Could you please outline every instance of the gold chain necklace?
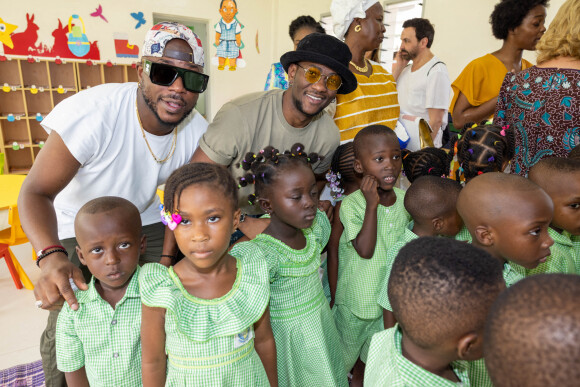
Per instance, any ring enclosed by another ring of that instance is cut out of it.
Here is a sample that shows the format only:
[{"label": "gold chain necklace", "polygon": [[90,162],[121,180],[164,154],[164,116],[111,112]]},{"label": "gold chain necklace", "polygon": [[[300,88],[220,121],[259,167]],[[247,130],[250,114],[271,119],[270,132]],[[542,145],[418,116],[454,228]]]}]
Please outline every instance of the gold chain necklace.
[{"label": "gold chain necklace", "polygon": [[362,73],[366,73],[368,70],[368,63],[366,59],[363,59],[365,64],[365,66],[364,67],[360,67],[356,65],[353,61],[350,61],[350,64],[358,71]]},{"label": "gold chain necklace", "polygon": [[177,131],[174,127],[173,132],[173,134],[172,145],[169,153],[168,156],[161,160],[157,158],[155,154],[154,154],[146,137],[146,136],[140,117],[137,104],[137,97],[136,100],[136,112],[141,131],[149,151],[152,156],[157,163],[161,164],[165,162],[170,159],[173,155],[175,151],[176,147],[176,141]]}]

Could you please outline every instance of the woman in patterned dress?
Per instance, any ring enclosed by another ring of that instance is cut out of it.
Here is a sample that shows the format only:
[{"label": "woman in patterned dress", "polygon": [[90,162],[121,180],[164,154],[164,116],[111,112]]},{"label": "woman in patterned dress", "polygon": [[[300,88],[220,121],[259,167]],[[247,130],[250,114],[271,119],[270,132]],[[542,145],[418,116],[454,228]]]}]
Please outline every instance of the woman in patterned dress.
[{"label": "woman in patterned dress", "polygon": [[519,73],[506,76],[500,92],[495,114],[494,122],[501,126],[508,126],[515,133],[515,154],[510,172],[526,176],[530,167],[544,157],[567,157],[571,150],[580,144],[580,0],[568,0],[562,6],[537,46],[538,56],[537,65]]}]

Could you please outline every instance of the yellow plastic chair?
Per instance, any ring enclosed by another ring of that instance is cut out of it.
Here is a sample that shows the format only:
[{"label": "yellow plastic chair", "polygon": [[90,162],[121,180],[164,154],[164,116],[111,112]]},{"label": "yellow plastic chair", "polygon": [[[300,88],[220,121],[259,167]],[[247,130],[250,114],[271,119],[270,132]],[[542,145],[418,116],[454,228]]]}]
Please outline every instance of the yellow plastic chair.
[{"label": "yellow plastic chair", "polygon": [[21,226],[16,205],[9,207],[9,220],[10,228],[0,231],[0,258],[4,258],[17,289],[22,289],[23,285],[26,289],[33,290],[34,287],[29,278],[21,266],[10,248],[12,246],[23,244],[29,242]]}]

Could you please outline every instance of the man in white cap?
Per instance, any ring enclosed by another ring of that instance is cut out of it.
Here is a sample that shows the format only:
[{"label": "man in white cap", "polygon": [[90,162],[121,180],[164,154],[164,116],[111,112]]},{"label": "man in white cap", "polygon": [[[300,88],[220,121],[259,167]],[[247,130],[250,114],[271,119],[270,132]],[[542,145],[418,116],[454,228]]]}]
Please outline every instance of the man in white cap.
[{"label": "man in white cap", "polygon": [[88,201],[101,196],[120,196],[134,203],[140,211],[144,233],[147,238],[147,249],[140,262],[160,261],[165,230],[159,215],[159,200],[156,195],[157,186],[164,183],[174,170],[190,161],[200,138],[207,128],[207,121],[194,109],[200,93],[205,90],[209,77],[203,73],[204,52],[198,37],[186,26],[172,22],[164,22],[151,27],[145,38],[142,60],[137,67],[139,83],[105,84],[81,92],[64,100],[41,122],[49,136],[21,189],[18,205],[23,228],[38,255],[37,261],[41,274],[35,288],[36,306],[51,310],[46,329],[41,339],[41,350],[46,386],[65,386],[64,375],[57,370],[54,338],[56,322],[60,306],[65,301],[76,311],[79,305],[68,279],[73,279],[79,289],[86,290],[87,286],[75,252],[74,221],[77,211]]}]

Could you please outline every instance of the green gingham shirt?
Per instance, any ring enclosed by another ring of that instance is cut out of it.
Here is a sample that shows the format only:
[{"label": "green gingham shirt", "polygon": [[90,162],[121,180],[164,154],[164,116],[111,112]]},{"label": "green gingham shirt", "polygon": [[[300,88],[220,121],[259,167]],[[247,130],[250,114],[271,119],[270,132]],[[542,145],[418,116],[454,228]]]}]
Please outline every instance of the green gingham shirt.
[{"label": "green gingham shirt", "polygon": [[571,239],[573,246],[573,260],[575,265],[575,269],[577,274],[580,274],[580,235],[573,235],[572,234]]},{"label": "green gingham shirt", "polygon": [[392,311],[392,310],[388,296],[388,284],[392,267],[394,263],[395,259],[399,252],[401,248],[411,241],[419,237],[411,231],[413,225],[412,221],[405,229],[404,233],[398,241],[388,250],[387,255],[387,265],[385,274],[384,279],[379,291],[378,298],[378,304],[383,308]]},{"label": "green gingham shirt", "polygon": [[397,188],[393,188],[396,195],[396,200],[394,204],[388,207],[378,205],[377,212],[377,240],[373,256],[369,259],[361,258],[354,248],[352,242],[362,229],[366,206],[366,201],[361,190],[356,191],[344,198],[340,211],[340,218],[344,228],[339,244],[339,267],[338,280],[335,304],[346,306],[353,314],[362,319],[372,319],[379,318],[382,314],[382,309],[377,302],[379,289],[385,274],[388,249],[396,243],[403,233],[411,218],[403,206],[405,192]]},{"label": "green gingham shirt", "polygon": [[535,269],[529,269],[521,268],[524,270],[526,277],[531,275],[540,274],[554,273],[577,274],[574,262],[574,247],[569,233],[565,231],[561,234],[550,227],[548,230],[550,237],[554,240],[554,244],[550,248],[551,255],[547,258],[546,262],[540,263]]},{"label": "green gingham shirt", "polygon": [[95,277],[91,279],[88,290],[76,292],[79,307],[78,311],[73,311],[68,304],[64,305],[59,315],[56,330],[56,352],[58,369],[63,372],[75,372],[84,366],[90,386],[136,386],[141,385],[141,343],[140,338],[141,316],[141,302],[138,283],[139,268],[138,266],[130,281],[125,294],[113,309],[109,303],[102,299],[95,287]]},{"label": "green gingham shirt", "polygon": [[465,361],[455,361],[450,364],[456,376],[459,378],[460,382],[456,383],[432,373],[411,362],[403,356],[401,348],[402,333],[398,324],[394,327],[375,334],[372,339],[365,370],[364,381],[364,386],[415,387],[454,387],[461,386],[470,387],[470,380],[467,374],[467,365]]},{"label": "green gingham shirt", "polygon": [[[472,385],[476,387],[493,387],[493,385],[487,371],[483,358],[478,360],[469,362],[468,373]],[[513,263],[506,262],[504,265],[503,276],[507,287],[510,287],[520,280],[525,278],[525,274],[522,267]]]},{"label": "green gingham shirt", "polygon": [[472,237],[469,231],[465,225],[463,225],[463,226],[459,232],[454,238],[456,240],[460,241],[464,241],[470,243],[472,242]]}]

